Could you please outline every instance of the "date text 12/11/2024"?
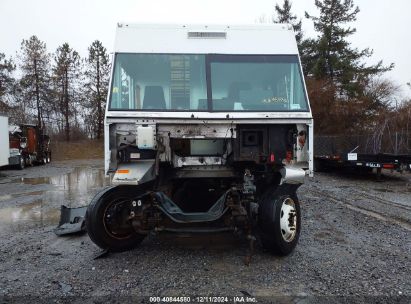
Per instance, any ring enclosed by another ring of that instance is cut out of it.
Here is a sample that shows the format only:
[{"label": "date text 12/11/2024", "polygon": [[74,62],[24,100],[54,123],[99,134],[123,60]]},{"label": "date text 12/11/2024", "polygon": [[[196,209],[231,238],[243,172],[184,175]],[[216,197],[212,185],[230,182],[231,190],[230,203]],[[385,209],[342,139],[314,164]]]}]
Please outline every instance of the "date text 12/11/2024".
[{"label": "date text 12/11/2024", "polygon": [[258,302],[256,298],[251,296],[236,296],[232,297],[218,296],[215,297],[211,296],[202,296],[188,297],[184,296],[182,297],[150,297],[149,299],[150,303],[256,303]]}]

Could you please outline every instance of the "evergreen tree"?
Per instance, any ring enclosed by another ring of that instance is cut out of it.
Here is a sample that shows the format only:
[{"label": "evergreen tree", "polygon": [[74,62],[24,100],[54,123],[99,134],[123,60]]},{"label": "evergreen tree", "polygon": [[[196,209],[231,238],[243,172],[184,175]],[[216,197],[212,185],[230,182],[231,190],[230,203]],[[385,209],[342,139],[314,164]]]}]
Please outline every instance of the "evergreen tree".
[{"label": "evergreen tree", "polygon": [[50,93],[49,87],[50,75],[49,76],[50,68],[50,57],[47,51],[45,42],[40,41],[36,36],[32,36],[27,40],[23,40],[21,44],[21,50],[19,55],[20,59],[20,67],[22,75],[20,81],[20,89],[22,93],[23,102],[28,104],[28,106],[35,110],[37,115],[37,124],[42,127],[43,123],[43,112],[47,110],[50,105],[49,101]]},{"label": "evergreen tree", "polygon": [[353,0],[316,0],[315,3],[320,12],[318,17],[309,15],[306,11],[306,17],[313,21],[315,29],[319,34],[316,40],[307,41],[308,48],[305,66],[305,71],[307,74],[311,73],[318,79],[330,78],[339,89],[340,93],[349,97],[356,96],[362,93],[370,76],[376,75],[391,69],[394,66],[384,67],[381,61],[375,65],[371,66],[365,66],[364,59],[372,55],[372,50],[368,49],[360,50],[351,47],[347,39],[356,32],[356,29],[345,25],[356,20],[359,10],[358,6],[354,6]]},{"label": "evergreen tree", "polygon": [[300,47],[302,40],[303,35],[302,30],[302,22],[300,18],[299,22],[297,16],[292,14],[291,10],[292,6],[292,4],[289,0],[285,0],[281,8],[277,3],[275,6],[275,16],[272,20],[276,23],[287,23],[292,25],[296,36],[296,40],[299,47]]},{"label": "evergreen tree", "polygon": [[87,99],[85,104],[89,107],[90,113],[88,118],[92,130],[97,139],[101,138],[103,132],[105,103],[108,91],[110,66],[109,59],[106,49],[99,40],[95,40],[89,48],[89,55],[86,61],[86,72],[85,70],[86,82],[85,88],[86,90],[85,95]]},{"label": "evergreen tree", "polygon": [[73,50],[67,42],[57,48],[54,58],[53,76],[55,89],[56,98],[58,99],[55,110],[58,114],[62,116],[63,123],[62,128],[64,131],[66,140],[70,142],[70,137],[71,121],[73,117],[76,122],[77,120],[76,114],[78,110],[75,106],[79,99],[80,73],[81,66],[80,63],[80,57],[77,51]]},{"label": "evergreen tree", "polygon": [[7,99],[7,95],[11,93],[13,89],[14,83],[14,79],[12,76],[13,71],[15,70],[15,66],[12,60],[11,59],[7,60],[4,54],[0,52],[0,111],[5,111],[8,105]]}]

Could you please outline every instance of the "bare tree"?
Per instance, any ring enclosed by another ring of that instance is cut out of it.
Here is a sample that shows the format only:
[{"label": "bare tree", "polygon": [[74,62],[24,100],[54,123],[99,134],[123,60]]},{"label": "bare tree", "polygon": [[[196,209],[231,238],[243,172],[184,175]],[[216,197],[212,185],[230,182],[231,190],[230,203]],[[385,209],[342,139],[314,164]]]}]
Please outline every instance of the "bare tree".
[{"label": "bare tree", "polygon": [[55,95],[58,101],[55,111],[63,117],[63,126],[66,140],[70,142],[70,133],[71,121],[76,111],[75,107],[79,97],[80,75],[80,57],[77,51],[73,50],[68,43],[63,43],[56,51],[54,59],[55,63],[53,69],[53,76],[55,88]]},{"label": "bare tree", "polygon": [[12,77],[12,73],[15,69],[15,65],[11,59],[7,60],[4,54],[0,52],[0,111],[5,111],[9,104],[7,101],[7,96],[12,92],[14,83],[14,78]]},{"label": "bare tree", "polygon": [[86,69],[85,74],[86,78],[85,87],[85,94],[86,100],[85,104],[89,107],[90,113],[88,121],[92,124],[92,129],[95,136],[100,139],[103,133],[105,100],[106,100],[108,89],[110,67],[109,58],[106,49],[99,40],[95,40],[89,48],[89,55],[86,61]]},{"label": "bare tree", "polygon": [[27,40],[23,40],[21,44],[21,48],[19,56],[20,60],[21,78],[19,83],[22,95],[23,95],[22,102],[27,103],[30,108],[34,109],[37,115],[37,124],[41,127],[44,123],[43,118],[43,112],[49,108],[50,104],[50,92],[49,88],[50,76],[50,57],[47,51],[45,42],[40,41],[36,36],[32,36]]}]

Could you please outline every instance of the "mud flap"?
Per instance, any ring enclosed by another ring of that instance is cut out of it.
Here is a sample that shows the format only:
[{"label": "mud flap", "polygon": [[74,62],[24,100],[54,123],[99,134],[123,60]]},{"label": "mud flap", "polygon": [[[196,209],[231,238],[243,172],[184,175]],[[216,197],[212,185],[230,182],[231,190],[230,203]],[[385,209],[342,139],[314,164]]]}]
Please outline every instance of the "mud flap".
[{"label": "mud flap", "polygon": [[77,234],[86,232],[85,219],[86,212],[87,210],[87,206],[74,208],[70,208],[63,205],[61,207],[61,215],[59,225],[54,229],[55,235],[59,236],[71,234]]},{"label": "mud flap", "polygon": [[121,164],[119,164],[117,169],[113,177],[112,182],[113,185],[139,185],[153,180],[156,178],[155,169],[155,160],[150,159],[148,160],[141,160],[137,162],[133,162]]}]

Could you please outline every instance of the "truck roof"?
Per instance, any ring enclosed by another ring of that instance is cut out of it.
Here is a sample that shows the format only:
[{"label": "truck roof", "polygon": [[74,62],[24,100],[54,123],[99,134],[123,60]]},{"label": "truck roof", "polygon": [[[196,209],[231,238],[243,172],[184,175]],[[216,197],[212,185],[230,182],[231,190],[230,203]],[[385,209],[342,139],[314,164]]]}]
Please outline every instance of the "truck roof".
[{"label": "truck roof", "polygon": [[179,24],[144,24],[118,23],[117,27],[114,51],[117,53],[159,53],[182,54],[261,54],[268,55],[272,54],[289,55],[298,55],[298,50],[293,29],[291,25],[287,24],[278,24],[228,25],[219,25],[213,24],[209,25],[193,24],[189,25]]}]

